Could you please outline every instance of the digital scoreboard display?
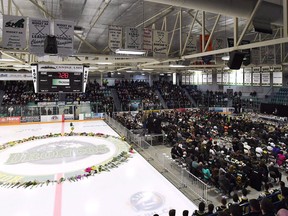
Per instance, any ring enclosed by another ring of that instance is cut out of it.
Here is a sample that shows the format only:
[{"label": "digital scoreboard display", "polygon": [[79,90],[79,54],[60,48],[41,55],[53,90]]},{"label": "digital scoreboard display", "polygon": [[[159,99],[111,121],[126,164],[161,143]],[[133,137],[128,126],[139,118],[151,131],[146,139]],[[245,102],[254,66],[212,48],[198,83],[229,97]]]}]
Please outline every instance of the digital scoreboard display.
[{"label": "digital scoreboard display", "polygon": [[81,65],[64,65],[41,64],[37,65],[32,65],[32,76],[34,85],[35,93],[76,93],[85,92],[86,85],[88,78],[88,67]]},{"label": "digital scoreboard display", "polygon": [[83,73],[77,72],[44,72],[44,71],[38,73],[38,77],[39,83],[38,81],[39,89],[39,93],[44,92],[42,93],[49,92],[73,92],[77,93],[78,92],[82,92],[83,86],[82,87],[83,79]]}]

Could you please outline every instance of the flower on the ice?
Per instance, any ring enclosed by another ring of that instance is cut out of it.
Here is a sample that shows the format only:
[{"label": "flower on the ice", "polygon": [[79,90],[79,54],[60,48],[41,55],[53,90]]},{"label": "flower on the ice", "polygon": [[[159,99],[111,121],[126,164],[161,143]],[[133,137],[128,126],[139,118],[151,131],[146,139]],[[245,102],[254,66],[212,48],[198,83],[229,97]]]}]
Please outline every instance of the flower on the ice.
[{"label": "flower on the ice", "polygon": [[93,170],[91,169],[93,168],[89,167],[85,169],[86,170],[84,171],[89,173]]}]

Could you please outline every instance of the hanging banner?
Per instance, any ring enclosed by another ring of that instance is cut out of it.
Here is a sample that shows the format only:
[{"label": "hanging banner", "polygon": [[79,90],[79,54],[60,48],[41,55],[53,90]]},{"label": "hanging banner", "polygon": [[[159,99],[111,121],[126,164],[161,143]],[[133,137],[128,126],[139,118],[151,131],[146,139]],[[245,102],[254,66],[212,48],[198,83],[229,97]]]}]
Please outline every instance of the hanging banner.
[{"label": "hanging banner", "polygon": [[3,23],[2,46],[5,48],[25,48],[26,46],[26,33],[27,19],[26,17],[18,16],[3,15]]},{"label": "hanging banner", "polygon": [[122,48],[122,27],[114,26],[109,26],[108,33],[108,46],[110,50],[114,52],[118,49]]},{"label": "hanging banner", "polygon": [[203,84],[207,84],[207,73],[203,73],[202,76],[202,82]]},{"label": "hanging banner", "polygon": [[270,86],[270,72],[262,72],[262,86]]},{"label": "hanging banner", "polygon": [[182,85],[185,85],[186,83],[186,79],[185,74],[182,74]]},{"label": "hanging banner", "polygon": [[282,86],[282,72],[273,72],[273,86]]},{"label": "hanging banner", "polygon": [[228,84],[229,80],[229,74],[226,70],[223,74],[223,84]]},{"label": "hanging banner", "polygon": [[159,58],[163,58],[167,57],[168,53],[168,32],[166,31],[154,30],[153,33],[153,56]]},{"label": "hanging banner", "polygon": [[243,80],[244,82],[243,77],[243,69],[239,69],[241,70],[237,70],[236,75],[236,84],[239,85],[243,85]]},{"label": "hanging banner", "polygon": [[221,72],[217,72],[217,84],[222,84],[222,73]]},{"label": "hanging banner", "polygon": [[208,84],[213,84],[212,75],[212,71],[208,71],[207,80]]},{"label": "hanging banner", "polygon": [[188,74],[186,74],[186,85],[189,85],[190,83],[190,75]]},{"label": "hanging banner", "polygon": [[44,50],[44,42],[48,34],[49,36],[50,34],[50,21],[47,19],[29,18],[29,52],[38,56],[45,55]]},{"label": "hanging banner", "polygon": [[142,49],[142,40],[141,35],[142,35],[140,30],[136,28],[132,27],[126,27],[125,36],[125,48],[128,49],[138,49],[138,50]]},{"label": "hanging banner", "polygon": [[191,74],[190,75],[190,85],[193,85],[195,83],[194,80],[194,73],[193,73]]},{"label": "hanging banner", "polygon": [[153,39],[152,41],[153,36],[152,29],[144,28],[143,35],[143,49],[147,51],[152,51]]},{"label": "hanging banner", "polygon": [[249,71],[245,72],[247,71],[244,71],[244,85],[251,85],[251,72]]},{"label": "hanging banner", "polygon": [[[207,51],[212,51],[213,50],[213,46],[212,41],[211,39],[210,42],[206,50]],[[205,35],[204,38],[204,47],[205,47],[207,43],[210,36],[211,35]],[[200,41],[200,51],[203,52],[202,49],[202,39],[203,35],[201,34],[199,39]]]},{"label": "hanging banner", "polygon": [[235,85],[236,83],[236,70],[232,70],[231,72],[230,70],[229,77],[229,84],[231,85]]},{"label": "hanging banner", "polygon": [[253,86],[260,86],[260,81],[261,79],[260,72],[253,72]]},{"label": "hanging banner", "polygon": [[197,39],[195,35],[190,35],[187,42],[186,48],[184,53],[187,54],[193,54],[197,53]]},{"label": "hanging banner", "polygon": [[55,20],[54,23],[54,34],[56,37],[57,41],[58,55],[63,56],[68,56],[73,54],[74,34],[74,23],[70,21],[60,20]]}]

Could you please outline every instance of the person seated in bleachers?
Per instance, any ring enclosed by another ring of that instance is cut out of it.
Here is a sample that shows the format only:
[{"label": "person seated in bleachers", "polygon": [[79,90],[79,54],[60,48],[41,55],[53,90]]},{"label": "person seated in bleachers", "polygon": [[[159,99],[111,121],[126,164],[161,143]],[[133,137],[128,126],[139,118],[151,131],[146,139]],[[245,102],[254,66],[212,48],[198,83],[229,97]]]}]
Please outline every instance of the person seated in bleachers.
[{"label": "person seated in bleachers", "polygon": [[280,182],[282,178],[282,175],[278,168],[274,166],[273,162],[272,161],[269,165],[269,169],[268,167],[269,171],[270,177],[274,179],[274,183],[275,182],[279,181]]},{"label": "person seated in bleachers", "polygon": [[261,213],[260,205],[259,201],[255,199],[252,199],[249,201],[250,211],[248,215],[249,216],[262,216],[262,211]]},{"label": "person seated in bleachers", "polygon": [[260,208],[263,216],[275,216],[274,208],[273,204],[270,199],[269,199],[265,197],[260,201]]},{"label": "person seated in bleachers", "polygon": [[240,208],[239,204],[233,204],[229,207],[230,215],[233,216],[242,216],[241,206]]},{"label": "person seated in bleachers", "polygon": [[264,190],[261,194],[260,192],[259,198],[263,198],[271,195],[269,184],[265,184],[264,186]]}]

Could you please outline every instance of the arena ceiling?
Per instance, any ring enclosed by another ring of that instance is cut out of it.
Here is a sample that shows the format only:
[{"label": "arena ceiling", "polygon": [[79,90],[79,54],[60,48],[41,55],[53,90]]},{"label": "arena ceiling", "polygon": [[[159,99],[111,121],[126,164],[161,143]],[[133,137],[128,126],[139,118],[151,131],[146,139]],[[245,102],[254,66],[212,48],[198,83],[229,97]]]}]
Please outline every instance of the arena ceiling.
[{"label": "arena ceiling", "polygon": [[[251,64],[286,64],[288,49],[286,45],[288,41],[287,32],[287,0],[219,0],[215,1],[207,0],[1,0],[0,10],[1,12],[0,23],[4,14],[41,18],[70,20],[74,22],[76,27],[74,34],[74,55],[67,57],[50,56],[38,57],[29,53],[27,48],[22,50],[7,50],[1,47],[2,58],[11,58],[15,62],[0,62],[0,66],[4,69],[18,69],[23,65],[29,68],[29,64],[37,62],[50,62],[68,64],[90,64],[92,71],[101,72],[133,70],[137,71],[146,68],[159,72],[171,70],[169,64],[189,59],[190,65],[184,68],[178,68],[177,71],[198,68],[224,67],[226,63],[220,58],[233,50],[250,49],[258,51],[260,60]],[[169,39],[169,53],[166,59],[157,59],[150,56],[140,56],[117,55],[108,49],[108,29],[110,25],[125,27],[149,28],[168,31]],[[218,38],[226,39],[227,37],[234,38],[234,47],[227,47],[226,43],[223,47],[209,51],[201,52],[198,46],[198,53],[190,54],[185,52],[186,38],[188,34],[198,35],[205,34],[211,35],[211,40]],[[262,26],[272,29],[272,34],[262,33],[255,31],[254,21],[260,22]],[[213,55],[213,64],[203,64],[202,56]],[[98,62],[109,61],[112,65],[99,65]],[[249,40],[251,44],[241,45],[241,40]],[[273,52],[269,57],[270,62],[268,62],[267,52]]]}]

